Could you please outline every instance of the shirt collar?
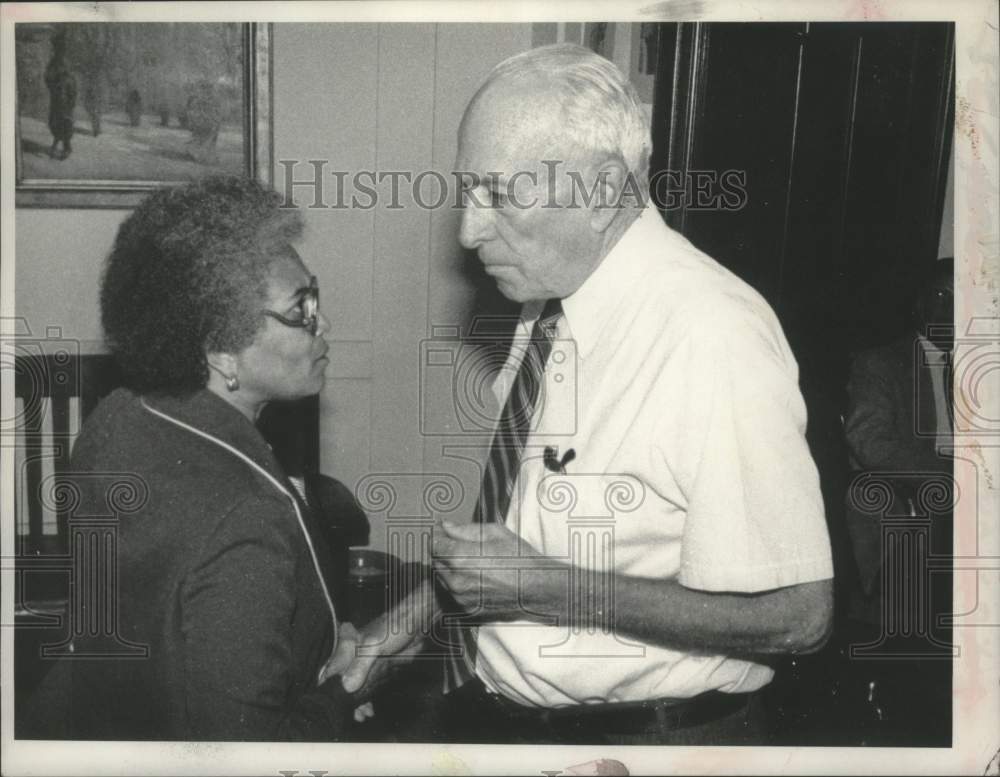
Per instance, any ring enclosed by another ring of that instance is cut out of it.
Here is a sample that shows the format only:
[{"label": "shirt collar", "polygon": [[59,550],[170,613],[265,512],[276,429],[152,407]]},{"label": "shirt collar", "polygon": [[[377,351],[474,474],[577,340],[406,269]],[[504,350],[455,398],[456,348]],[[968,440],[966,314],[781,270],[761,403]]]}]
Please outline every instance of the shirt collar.
[{"label": "shirt collar", "polygon": [[665,240],[671,240],[674,234],[664,222],[657,208],[649,203],[581,286],[572,294],[562,300],[562,306],[570,334],[575,341],[578,355],[583,358],[592,350],[601,332],[623,300],[630,296],[630,290],[647,278],[647,266],[655,260],[648,248],[652,245],[663,245]]},{"label": "shirt collar", "polygon": [[921,334],[918,334],[918,339],[927,359],[927,364],[946,364],[948,353],[938,347],[930,340]]}]

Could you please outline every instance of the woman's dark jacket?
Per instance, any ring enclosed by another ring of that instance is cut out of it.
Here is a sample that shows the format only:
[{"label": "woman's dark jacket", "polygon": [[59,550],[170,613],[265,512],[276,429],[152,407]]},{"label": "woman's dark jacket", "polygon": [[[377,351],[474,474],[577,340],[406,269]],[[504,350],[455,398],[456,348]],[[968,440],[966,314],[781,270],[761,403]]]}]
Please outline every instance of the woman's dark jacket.
[{"label": "woman's dark jacket", "polygon": [[[333,620],[307,542],[289,497],[252,466],[216,443],[152,413],[150,408],[197,429],[245,454],[290,491],[280,467],[256,427],[233,407],[206,389],[184,398],[140,397],[122,388],[106,398],[87,421],[71,457],[83,511],[107,512],[113,482],[139,482],[139,491],[117,515],[117,633],[122,641],[148,648],[148,656],[66,661],[71,689],[70,735],[74,738],[122,739],[283,740],[336,740],[350,714],[350,701],[336,678],[317,688],[317,674],[333,648]],[[302,511],[323,572],[329,579],[329,555],[306,509]]]}]

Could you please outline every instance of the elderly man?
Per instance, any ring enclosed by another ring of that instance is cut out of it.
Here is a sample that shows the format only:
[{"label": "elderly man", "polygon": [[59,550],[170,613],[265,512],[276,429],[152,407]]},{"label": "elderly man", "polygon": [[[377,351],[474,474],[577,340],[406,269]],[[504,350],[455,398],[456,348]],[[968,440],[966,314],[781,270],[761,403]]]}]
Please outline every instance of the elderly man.
[{"label": "elderly man", "polygon": [[[756,292],[665,225],[656,208],[643,204],[650,147],[648,127],[635,91],[613,64],[581,47],[560,45],[530,50],[498,65],[470,102],[460,126],[457,168],[472,177],[459,234],[507,298],[523,303],[521,323],[498,387],[505,404],[492,441],[473,523],[435,529],[435,576],[466,617],[462,659],[451,673],[456,727],[444,736],[484,741],[732,744],[764,741],[758,691],[772,679],[769,658],[821,647],[830,630],[832,568],[818,479],[804,440],[805,410],[797,385],[797,367],[774,313]],[[412,653],[415,644],[405,635],[386,639],[383,624],[373,624],[343,684],[356,690],[380,657]],[[559,391],[556,363],[560,340],[575,343],[575,406],[540,398]],[[595,534],[574,527],[574,516],[603,515],[612,531]],[[574,491],[574,507],[561,506],[551,486],[558,481]],[[571,532],[598,552],[575,554]],[[422,607],[416,596],[403,607]]]}]

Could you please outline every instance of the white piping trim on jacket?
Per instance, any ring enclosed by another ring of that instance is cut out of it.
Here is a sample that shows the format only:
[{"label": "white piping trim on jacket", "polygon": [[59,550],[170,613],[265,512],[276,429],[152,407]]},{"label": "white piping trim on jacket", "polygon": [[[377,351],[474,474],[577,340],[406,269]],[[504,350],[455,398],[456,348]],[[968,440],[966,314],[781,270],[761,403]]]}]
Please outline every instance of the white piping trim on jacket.
[{"label": "white piping trim on jacket", "polygon": [[[282,484],[262,467],[245,454],[233,446],[212,435],[149,406],[141,397],[140,402],[147,411],[218,445],[243,460],[261,474],[291,502],[311,556],[314,568],[331,615],[333,626],[333,643],[335,651],[338,641],[338,626],[335,608],[323,577],[314,547],[296,499]],[[321,666],[320,674],[324,670]]]}]

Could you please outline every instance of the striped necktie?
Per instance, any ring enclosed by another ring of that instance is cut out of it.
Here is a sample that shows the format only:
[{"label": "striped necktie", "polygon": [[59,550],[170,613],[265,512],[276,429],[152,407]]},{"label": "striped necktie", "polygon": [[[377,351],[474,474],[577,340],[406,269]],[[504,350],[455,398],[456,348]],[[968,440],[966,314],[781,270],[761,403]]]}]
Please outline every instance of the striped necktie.
[{"label": "striped necktie", "polygon": [[534,326],[519,368],[508,395],[494,434],[474,515],[474,522],[504,522],[506,517],[535,408],[544,378],[544,371],[552,346],[558,321],[562,315],[561,300],[554,298],[547,302]]},{"label": "striped necktie", "polygon": [[[535,324],[494,433],[473,518],[476,523],[505,522],[519,470],[521,457],[524,450],[544,378],[544,369],[552,348],[558,322],[562,315],[561,300],[554,298],[548,300]],[[474,627],[457,625],[464,655],[448,657],[445,670],[446,692],[458,688],[474,676],[476,652],[476,631]]]}]

